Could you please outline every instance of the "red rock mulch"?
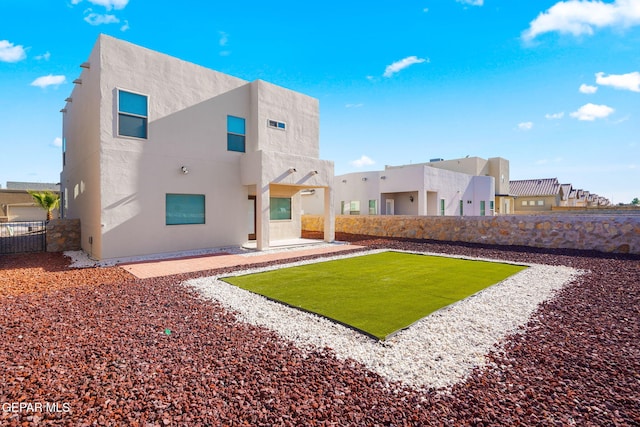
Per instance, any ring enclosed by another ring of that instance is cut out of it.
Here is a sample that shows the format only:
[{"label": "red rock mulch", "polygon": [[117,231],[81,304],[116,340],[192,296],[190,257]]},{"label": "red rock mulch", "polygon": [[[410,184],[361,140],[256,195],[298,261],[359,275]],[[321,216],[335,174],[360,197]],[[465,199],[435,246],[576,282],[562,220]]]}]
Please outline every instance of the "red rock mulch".
[{"label": "red rock mulch", "polygon": [[640,258],[589,253],[389,240],[344,235],[339,238],[375,247],[415,249],[576,267],[592,271],[542,305],[523,333],[511,336],[503,347],[489,356],[493,367],[475,371],[469,379],[445,394],[392,387],[354,361],[337,361],[328,350],[305,356],[296,347],[281,340],[269,331],[235,322],[232,314],[176,284],[203,273],[139,281],[117,267],[79,270],[66,269],[67,260],[60,254],[0,255],[0,331],[2,338],[0,357],[0,425],[327,425],[640,425]]}]

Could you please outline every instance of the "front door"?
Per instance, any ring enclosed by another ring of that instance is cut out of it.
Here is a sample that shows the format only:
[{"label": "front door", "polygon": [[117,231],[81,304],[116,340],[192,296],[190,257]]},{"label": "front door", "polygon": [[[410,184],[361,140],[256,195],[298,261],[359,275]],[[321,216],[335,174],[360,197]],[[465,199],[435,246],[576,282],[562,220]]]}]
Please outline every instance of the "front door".
[{"label": "front door", "polygon": [[385,211],[386,215],[394,215],[394,199],[386,199],[386,207]]},{"label": "front door", "polygon": [[248,216],[248,240],[256,240],[256,196],[248,196],[247,212]]}]

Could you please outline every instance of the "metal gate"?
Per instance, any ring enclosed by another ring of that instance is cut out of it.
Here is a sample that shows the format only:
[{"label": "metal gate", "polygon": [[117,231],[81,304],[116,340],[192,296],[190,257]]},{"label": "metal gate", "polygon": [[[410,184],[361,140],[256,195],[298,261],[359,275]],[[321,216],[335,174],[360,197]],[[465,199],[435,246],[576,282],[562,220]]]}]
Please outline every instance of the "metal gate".
[{"label": "metal gate", "polygon": [[0,223],[0,254],[5,254],[29,252],[41,252],[46,251],[46,225],[45,221],[27,221],[23,222],[18,222]]}]

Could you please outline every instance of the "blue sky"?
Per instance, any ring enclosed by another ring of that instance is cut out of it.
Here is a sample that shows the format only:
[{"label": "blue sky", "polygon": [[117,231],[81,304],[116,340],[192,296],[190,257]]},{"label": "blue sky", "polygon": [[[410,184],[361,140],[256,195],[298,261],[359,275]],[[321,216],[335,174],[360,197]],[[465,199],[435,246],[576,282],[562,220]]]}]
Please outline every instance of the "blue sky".
[{"label": "blue sky", "polygon": [[328,0],[318,3],[285,0],[276,2],[97,0],[0,0],[0,185],[10,181],[58,182],[61,165],[61,108],[100,32],[248,80],[262,79],[320,99],[321,158],[334,160],[336,174],[427,161],[432,158],[503,157],[510,160],[511,179],[555,178],[622,203],[640,195],[640,0],[591,1],[421,0],[353,2]]}]

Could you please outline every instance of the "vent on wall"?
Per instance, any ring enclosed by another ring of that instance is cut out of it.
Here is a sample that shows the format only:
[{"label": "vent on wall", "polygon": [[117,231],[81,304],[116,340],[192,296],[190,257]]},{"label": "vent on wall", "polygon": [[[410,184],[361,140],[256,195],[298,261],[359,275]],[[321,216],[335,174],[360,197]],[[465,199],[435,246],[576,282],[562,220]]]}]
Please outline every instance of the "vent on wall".
[{"label": "vent on wall", "polygon": [[267,123],[268,127],[274,128],[276,129],[285,130],[286,126],[287,125],[283,122],[281,122],[273,120],[268,120]]}]

